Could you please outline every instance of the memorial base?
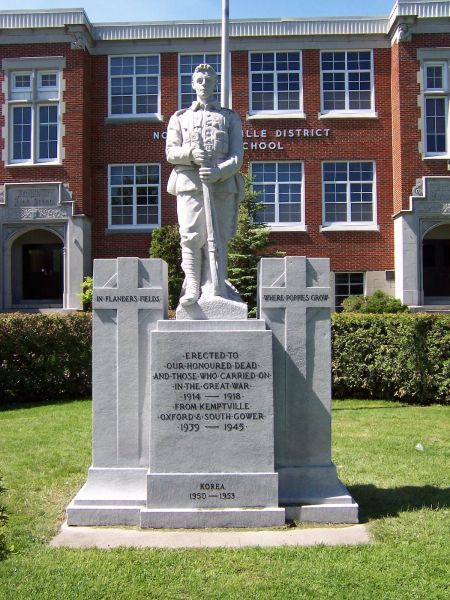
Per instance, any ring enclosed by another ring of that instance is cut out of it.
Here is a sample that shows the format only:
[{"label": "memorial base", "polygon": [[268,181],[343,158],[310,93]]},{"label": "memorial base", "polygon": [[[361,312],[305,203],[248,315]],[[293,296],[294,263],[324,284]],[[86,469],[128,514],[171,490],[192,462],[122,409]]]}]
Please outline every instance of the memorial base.
[{"label": "memorial base", "polygon": [[299,467],[286,467],[278,468],[280,505],[285,507],[287,521],[293,521],[328,523],[358,523],[358,505],[351,496],[347,489],[338,478],[335,466],[332,464],[323,466]]},{"label": "memorial base", "polygon": [[141,513],[141,528],[215,528],[248,527],[268,527],[283,526],[285,522],[285,509],[276,507],[266,508],[246,508],[196,509],[144,509]]}]

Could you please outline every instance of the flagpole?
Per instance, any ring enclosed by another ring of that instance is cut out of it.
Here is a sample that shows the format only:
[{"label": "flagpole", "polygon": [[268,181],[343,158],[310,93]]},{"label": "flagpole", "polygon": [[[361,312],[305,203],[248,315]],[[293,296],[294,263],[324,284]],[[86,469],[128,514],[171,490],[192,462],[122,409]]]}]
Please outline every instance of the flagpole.
[{"label": "flagpole", "polygon": [[230,77],[229,44],[229,0],[222,0],[222,27],[221,50],[221,106],[229,108],[230,88]]}]

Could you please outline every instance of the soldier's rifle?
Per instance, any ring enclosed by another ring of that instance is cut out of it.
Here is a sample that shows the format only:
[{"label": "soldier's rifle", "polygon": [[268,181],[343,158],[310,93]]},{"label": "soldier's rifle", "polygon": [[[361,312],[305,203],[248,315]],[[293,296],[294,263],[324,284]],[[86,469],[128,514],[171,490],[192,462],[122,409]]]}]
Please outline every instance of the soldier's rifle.
[{"label": "soldier's rifle", "polygon": [[[220,295],[221,287],[219,277],[219,271],[218,267],[219,261],[219,251],[215,237],[215,231],[217,230],[216,221],[216,215],[214,205],[214,198],[211,184],[202,180],[202,187],[207,235],[208,256],[213,289],[213,293],[216,297]],[[200,149],[204,150],[208,157],[208,151],[205,147],[201,135],[198,135],[196,141]],[[210,160],[208,158],[200,164],[203,167],[211,167]]]}]

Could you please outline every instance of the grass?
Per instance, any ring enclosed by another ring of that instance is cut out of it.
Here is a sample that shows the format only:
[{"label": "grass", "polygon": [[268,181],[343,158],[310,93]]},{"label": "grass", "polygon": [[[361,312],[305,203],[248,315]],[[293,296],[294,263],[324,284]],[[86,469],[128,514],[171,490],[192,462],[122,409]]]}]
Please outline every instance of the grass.
[{"label": "grass", "polygon": [[7,600],[35,600],[234,599],[324,599],[429,600],[449,598],[449,494],[446,488],[450,455],[449,438],[449,407],[414,407],[375,401],[337,401],[333,408],[334,458],[340,476],[360,505],[361,520],[368,523],[375,540],[371,546],[341,547],[166,550],[132,549],[94,550],[50,549],[47,544],[64,518],[64,508],[84,481],[90,461],[90,401],[75,401],[70,403],[9,408],[0,412],[0,471],[9,490],[5,499],[10,515],[7,538],[14,547],[9,557],[0,563],[0,598]]}]

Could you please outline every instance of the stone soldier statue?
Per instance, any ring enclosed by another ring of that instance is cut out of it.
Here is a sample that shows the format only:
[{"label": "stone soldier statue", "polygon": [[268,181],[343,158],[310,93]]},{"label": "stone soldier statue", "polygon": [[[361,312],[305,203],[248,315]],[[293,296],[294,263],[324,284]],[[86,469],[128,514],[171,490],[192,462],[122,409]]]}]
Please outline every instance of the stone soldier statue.
[{"label": "stone soldier statue", "polygon": [[178,111],[172,116],[168,124],[166,150],[167,161],[175,166],[168,181],[168,192],[177,196],[177,211],[181,237],[182,263],[185,279],[180,304],[186,306],[196,303],[200,296],[219,296],[236,298],[237,293],[227,281],[227,247],[236,230],[238,206],[243,194],[243,179],[239,172],[243,159],[243,144],[240,117],[230,109],[221,107],[213,97],[217,79],[216,73],[210,65],[202,64],[196,67],[192,77],[192,86],[198,97],[189,108]]}]

